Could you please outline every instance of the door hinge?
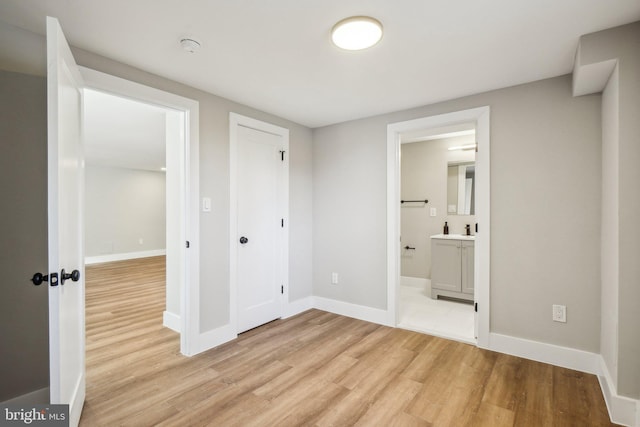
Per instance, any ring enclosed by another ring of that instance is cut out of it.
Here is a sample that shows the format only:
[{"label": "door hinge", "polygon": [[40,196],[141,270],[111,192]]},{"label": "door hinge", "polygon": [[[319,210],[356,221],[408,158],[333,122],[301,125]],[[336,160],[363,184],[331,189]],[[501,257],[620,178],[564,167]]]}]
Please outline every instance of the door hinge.
[{"label": "door hinge", "polygon": [[282,284],[281,286],[281,294],[285,293],[284,292],[284,288]]},{"label": "door hinge", "polygon": [[474,305],[474,311],[477,312],[478,312],[478,305],[477,301]]},{"label": "door hinge", "polygon": [[190,248],[190,242],[188,241],[186,241],[186,248]]},{"label": "door hinge", "polygon": [[284,160],[285,151],[283,150],[278,151],[280,152],[281,156],[281,161],[285,161]]},{"label": "door hinge", "polygon": [[283,229],[284,225],[284,219],[281,219],[281,226]]}]

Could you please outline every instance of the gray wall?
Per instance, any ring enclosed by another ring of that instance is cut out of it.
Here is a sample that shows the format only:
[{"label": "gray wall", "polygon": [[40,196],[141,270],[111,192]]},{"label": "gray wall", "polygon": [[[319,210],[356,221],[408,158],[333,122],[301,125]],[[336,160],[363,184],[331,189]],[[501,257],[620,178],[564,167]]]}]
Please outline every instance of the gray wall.
[{"label": "gray wall", "polygon": [[602,242],[601,253],[601,353],[616,387],[618,382],[618,323],[619,309],[618,305],[619,291],[619,179],[618,172],[619,168],[618,127],[618,104],[619,82],[618,71],[616,67],[603,93],[602,110],[602,176],[602,217],[601,238]]},{"label": "gray wall", "polygon": [[[377,308],[386,309],[386,124],[487,105],[491,108],[491,331],[504,334],[595,352],[599,351],[600,325],[600,169],[600,95],[572,98],[570,75],[550,79],[405,111],[314,129],[314,295]],[[568,313],[568,323],[551,322],[551,304],[566,304]],[[341,273],[341,284],[337,286],[329,284],[332,271]]]},{"label": "gray wall", "polygon": [[[85,171],[85,256],[95,256],[153,250],[162,250],[166,249],[165,238],[165,198],[165,174],[161,172],[117,168],[93,165],[87,165]],[[139,244],[139,239],[143,239],[143,243]]]},{"label": "gray wall", "polygon": [[49,386],[48,319],[48,291],[46,283],[36,287],[29,280],[36,271],[46,274],[48,266],[47,253],[47,155],[46,82],[44,78],[9,72],[0,71],[0,194],[2,198],[0,205],[0,271],[4,272],[0,285],[3,294],[0,300],[0,336],[3,340],[0,349],[0,402]]},{"label": "gray wall", "polygon": [[603,334],[602,353],[610,373],[617,376],[617,394],[639,399],[640,395],[640,281],[640,230],[637,223],[640,216],[640,192],[637,187],[640,180],[640,140],[640,22],[580,37],[580,63],[586,65],[617,59],[618,64],[605,89],[602,112],[603,132],[603,202],[601,208],[603,213],[602,232],[603,239],[602,256],[602,288]]},{"label": "gray wall", "polygon": [[[465,234],[465,224],[472,224],[472,235],[475,222],[475,215],[451,215],[447,213],[448,179],[448,162],[451,158],[450,154],[460,154],[461,152],[449,152],[446,147],[471,143],[475,138],[464,137],[432,140],[401,144],[401,199],[409,200],[428,199],[429,204],[409,203],[401,205],[401,247],[408,246],[415,247],[415,250],[401,250],[401,276],[431,279],[431,248],[430,235],[441,234],[446,220],[451,234]],[[430,217],[430,208],[436,208],[436,216]],[[457,191],[457,173],[452,184]],[[469,151],[470,162],[475,154]],[[457,198],[453,203],[457,205]]]}]

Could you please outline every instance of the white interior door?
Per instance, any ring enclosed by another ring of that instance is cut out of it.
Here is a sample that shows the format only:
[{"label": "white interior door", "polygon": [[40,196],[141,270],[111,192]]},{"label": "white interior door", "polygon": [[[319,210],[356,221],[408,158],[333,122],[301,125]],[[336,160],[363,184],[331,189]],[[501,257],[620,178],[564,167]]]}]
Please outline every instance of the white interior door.
[{"label": "white interior door", "polygon": [[[50,385],[51,404],[70,404],[70,425],[78,425],[85,395],[84,284],[83,229],[83,155],[81,141],[82,79],[57,19],[47,17],[48,107],[48,218],[49,272],[59,274],[57,286],[54,279],[49,279]],[[63,268],[68,275],[76,269],[80,276],[67,280],[63,276]]]},{"label": "white interior door", "polygon": [[282,285],[283,287],[282,272],[283,230],[282,215],[279,208],[282,192],[280,187],[281,175],[284,171],[281,153],[283,145],[281,136],[239,125],[237,139],[237,242],[238,333],[242,332],[281,317]]}]

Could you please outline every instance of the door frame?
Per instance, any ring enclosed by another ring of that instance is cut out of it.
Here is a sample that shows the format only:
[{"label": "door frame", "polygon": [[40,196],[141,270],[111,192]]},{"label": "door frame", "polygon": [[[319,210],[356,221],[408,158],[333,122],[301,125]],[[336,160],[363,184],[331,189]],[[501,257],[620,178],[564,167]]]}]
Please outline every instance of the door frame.
[{"label": "door frame", "polygon": [[[79,67],[85,83],[85,87],[122,97],[184,112],[185,116],[185,136],[181,150],[184,154],[184,175],[181,184],[184,202],[181,215],[185,222],[181,226],[181,236],[186,245],[181,245],[180,259],[184,268],[183,275],[184,285],[180,289],[180,319],[181,323],[180,340],[180,352],[186,356],[191,356],[199,352],[200,334],[199,329],[200,257],[199,232],[199,105],[197,101],[117,77],[84,67]],[[190,243],[187,251],[186,241]]]},{"label": "door frame", "polygon": [[476,219],[479,229],[475,241],[474,279],[475,283],[475,300],[478,308],[476,316],[477,347],[488,348],[489,344],[490,318],[490,106],[476,108],[388,124],[387,129],[387,308],[389,324],[397,326],[399,321],[400,254],[400,157],[401,133],[472,122],[476,124],[477,151],[476,156],[476,174],[478,178],[478,185],[476,189]]},{"label": "door frame", "polygon": [[279,209],[282,213],[284,220],[281,243],[282,243],[280,265],[283,289],[280,312],[280,316],[284,316],[284,305],[289,299],[289,156],[289,130],[285,128],[235,113],[231,111],[229,115],[230,155],[230,203],[229,268],[230,289],[229,294],[229,314],[230,324],[236,334],[238,329],[238,292],[237,273],[238,261],[237,257],[238,247],[237,233],[238,199],[238,128],[242,126],[276,135],[282,138],[284,154],[283,167],[283,172],[281,176],[281,197],[279,201]]}]

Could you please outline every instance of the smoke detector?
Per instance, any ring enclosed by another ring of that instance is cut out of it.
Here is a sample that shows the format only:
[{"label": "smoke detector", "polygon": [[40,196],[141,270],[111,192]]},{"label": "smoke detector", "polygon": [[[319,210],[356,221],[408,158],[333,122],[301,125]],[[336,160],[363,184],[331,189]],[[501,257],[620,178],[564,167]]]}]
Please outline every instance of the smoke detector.
[{"label": "smoke detector", "polygon": [[192,38],[184,38],[180,40],[180,44],[182,48],[186,51],[190,53],[193,53],[199,49],[201,45],[198,41]]}]

